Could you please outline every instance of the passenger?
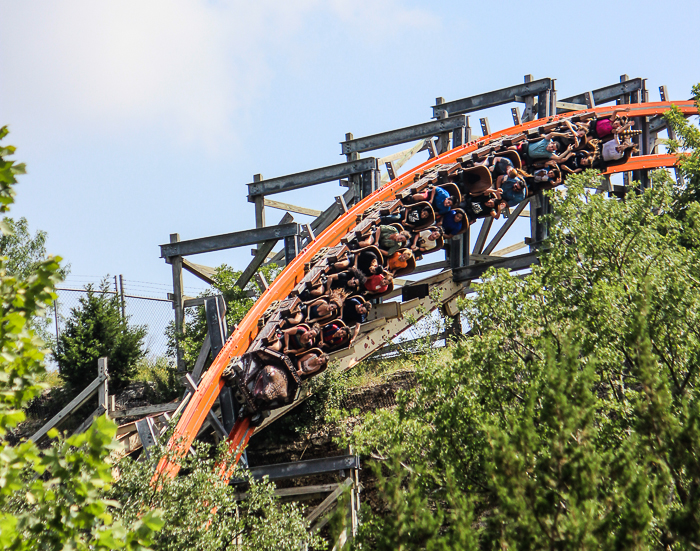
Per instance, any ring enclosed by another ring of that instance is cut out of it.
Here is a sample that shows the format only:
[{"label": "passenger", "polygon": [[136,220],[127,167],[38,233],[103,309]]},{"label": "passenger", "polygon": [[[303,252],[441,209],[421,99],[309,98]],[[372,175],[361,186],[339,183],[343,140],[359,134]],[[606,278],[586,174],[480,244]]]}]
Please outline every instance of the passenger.
[{"label": "passenger", "polygon": [[528,165],[543,161],[553,161],[558,163],[564,159],[564,155],[569,151],[574,149],[570,145],[562,155],[556,155],[559,145],[553,138],[551,132],[542,138],[532,142],[523,142],[516,146],[516,150],[522,158],[526,161]]},{"label": "passenger", "polygon": [[621,160],[625,153],[629,151],[630,156],[637,146],[628,139],[621,143],[618,140],[616,136],[614,139],[603,144],[601,153],[603,161],[608,162]]},{"label": "passenger", "polygon": [[526,179],[526,183],[528,188],[528,195],[535,195],[541,191],[555,188],[558,185],[562,183],[562,178],[560,170],[555,167],[547,167],[535,171],[532,176]]},{"label": "passenger", "polygon": [[411,207],[402,207],[397,213],[384,215],[380,217],[381,224],[386,225],[395,223],[399,223],[404,227],[411,227],[420,226],[430,222],[433,216],[433,210],[427,205],[418,205]]},{"label": "passenger", "polygon": [[442,229],[443,227],[445,237],[450,238],[461,232],[464,227],[465,222],[465,216],[461,211],[451,210],[442,217],[441,223]]},{"label": "passenger", "polygon": [[359,332],[361,324],[367,321],[368,314],[372,307],[371,302],[365,302],[361,297],[353,297],[346,299],[343,308],[342,320],[347,327],[353,327],[354,329],[352,340],[356,338]]},{"label": "passenger", "polygon": [[465,202],[462,203],[461,208],[465,211],[471,225],[475,219],[490,217],[497,219],[506,207],[506,202],[502,199],[500,190],[489,189],[484,194],[466,198]]},{"label": "passenger", "polygon": [[514,207],[527,197],[527,187],[525,181],[520,178],[509,178],[503,181],[500,188],[502,192],[502,198],[509,207]]},{"label": "passenger", "polygon": [[592,120],[589,125],[589,131],[594,138],[601,139],[609,138],[626,130],[635,124],[633,121],[628,121],[627,117],[620,117],[619,113],[629,111],[629,107],[621,109],[616,109],[609,118],[601,118]]},{"label": "passenger", "polygon": [[405,269],[408,267],[408,263],[413,257],[413,252],[409,249],[401,249],[393,254],[388,260],[387,263],[388,269],[392,272],[396,273],[397,271]]},{"label": "passenger", "polygon": [[515,171],[515,167],[510,159],[506,157],[495,157],[488,160],[486,165],[492,173],[492,177],[495,181],[495,179],[501,176],[508,175],[510,172]]},{"label": "passenger", "polygon": [[326,284],[326,292],[336,289],[342,289],[354,292],[359,292],[363,288],[366,277],[357,267],[352,267],[346,271],[336,274],[332,274],[328,276]]},{"label": "passenger", "polygon": [[579,173],[587,169],[592,167],[592,163],[593,155],[587,151],[577,151],[564,162],[559,164],[562,171],[568,174],[572,174]]},{"label": "passenger", "polygon": [[312,352],[311,352],[299,357],[296,362],[297,374],[299,377],[311,375],[320,371],[326,367],[329,360],[328,354],[323,353],[319,355]]},{"label": "passenger", "polygon": [[356,264],[357,269],[366,277],[380,272],[382,266],[376,254],[369,250],[364,250],[357,255]]},{"label": "passenger", "polygon": [[370,292],[375,294],[379,294],[383,293],[388,290],[389,286],[393,280],[393,276],[388,273],[383,274],[377,274],[367,278],[365,285],[366,290]]},{"label": "passenger", "polygon": [[440,187],[434,187],[432,188],[428,187],[425,192],[418,193],[413,195],[412,198],[415,202],[423,201],[431,203],[438,214],[442,214],[450,210],[453,206],[455,202],[455,198],[450,196],[446,190]]},{"label": "passenger", "polygon": [[411,236],[409,232],[401,231],[401,232],[392,226],[380,225],[377,229],[374,236],[379,248],[380,252],[387,258],[392,255],[409,241]]},{"label": "passenger", "polygon": [[284,345],[283,352],[286,354],[299,352],[312,347],[322,331],[318,324],[314,324],[310,329],[307,325],[302,325],[282,331]]},{"label": "passenger", "polygon": [[323,322],[338,317],[342,303],[342,299],[339,300],[334,294],[335,290],[329,294],[329,297],[322,297],[317,299],[310,303],[303,303],[293,310],[290,316],[280,322],[280,327],[285,328],[297,325],[302,322],[312,323],[313,322]]},{"label": "passenger", "polygon": [[413,241],[411,245],[412,250],[424,253],[434,250],[437,246],[437,242],[444,233],[443,228],[434,228],[430,229],[427,229],[415,234]]},{"label": "passenger", "polygon": [[337,320],[324,326],[322,330],[322,342],[321,347],[329,349],[335,349],[344,344],[351,344],[350,330]]}]

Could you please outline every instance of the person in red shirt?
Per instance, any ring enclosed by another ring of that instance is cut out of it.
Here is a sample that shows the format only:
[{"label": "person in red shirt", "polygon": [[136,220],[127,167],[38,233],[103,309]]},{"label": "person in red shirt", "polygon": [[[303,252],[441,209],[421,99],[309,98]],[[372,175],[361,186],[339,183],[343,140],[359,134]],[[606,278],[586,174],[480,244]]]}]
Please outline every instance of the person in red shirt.
[{"label": "person in red shirt", "polygon": [[393,276],[389,274],[385,273],[386,274],[377,274],[370,277],[366,280],[365,284],[365,288],[371,293],[380,294],[386,291],[393,280]]}]

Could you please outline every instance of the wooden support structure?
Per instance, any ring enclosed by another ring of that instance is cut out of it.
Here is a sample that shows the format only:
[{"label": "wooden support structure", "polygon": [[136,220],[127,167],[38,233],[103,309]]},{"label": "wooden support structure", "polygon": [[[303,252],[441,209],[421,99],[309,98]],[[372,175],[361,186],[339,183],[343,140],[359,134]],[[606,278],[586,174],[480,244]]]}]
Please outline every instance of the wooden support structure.
[{"label": "wooden support structure", "polygon": [[545,78],[537,80],[530,81],[517,85],[486,93],[448,102],[433,106],[433,118],[438,117],[437,112],[441,110],[447,111],[451,115],[468,113],[517,101],[524,97],[537,95],[547,90],[551,89],[553,80],[550,78]]},{"label": "wooden support structure", "polygon": [[509,216],[507,221],[503,224],[489,244],[483,249],[483,254],[489,255],[495,248],[503,237],[512,226],[526,206],[530,203],[530,198],[520,202],[514,210]]},{"label": "wooden support structure", "polygon": [[[641,89],[643,79],[639,78],[629,79],[622,82],[590,91],[594,104],[599,105],[611,102]],[[586,93],[576,95],[566,98],[561,101],[576,104],[586,104]]]},{"label": "wooden support structure", "polygon": [[182,241],[173,241],[169,244],[161,245],[161,258],[170,258],[211,252],[247,246],[271,240],[294,236],[299,234],[299,223],[289,223],[276,226],[270,226],[237,232]]},{"label": "wooden support structure", "polygon": [[527,268],[532,265],[538,263],[538,252],[531,252],[525,254],[512,257],[502,257],[490,262],[475,264],[462,268],[458,269],[453,272],[455,281],[469,281],[478,278],[491,267],[502,268],[513,270],[518,270]]},{"label": "wooden support structure", "polygon": [[53,428],[57,428],[68,419],[71,417],[74,412],[83,406],[96,394],[98,394],[98,403],[97,408],[80,426],[74,433],[82,432],[88,428],[94,419],[96,417],[108,411],[109,403],[108,388],[107,384],[108,378],[107,358],[98,358],[98,376],[82,391],[62,409],[36,432],[29,439],[37,444]]},{"label": "wooden support structure", "polygon": [[[236,282],[235,285],[242,289],[247,285],[250,280],[259,268],[266,260],[269,254],[278,242],[280,239],[272,239],[262,243],[259,247],[253,259],[243,272]],[[293,217],[287,212],[282,218],[278,225],[284,225],[293,222]]]},{"label": "wooden support structure", "polygon": [[264,206],[273,208],[292,212],[309,216],[318,217],[323,212],[318,210],[299,206],[287,203],[276,201],[264,198]]}]

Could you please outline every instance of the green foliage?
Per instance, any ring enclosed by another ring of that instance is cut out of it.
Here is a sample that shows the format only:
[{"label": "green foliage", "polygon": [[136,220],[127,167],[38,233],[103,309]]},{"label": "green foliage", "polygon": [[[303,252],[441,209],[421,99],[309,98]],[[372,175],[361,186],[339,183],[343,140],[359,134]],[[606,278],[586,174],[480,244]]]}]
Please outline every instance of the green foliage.
[{"label": "green foliage", "polygon": [[[584,192],[584,182],[596,176],[591,173],[569,179],[566,198],[552,194],[553,213],[548,248],[529,277],[520,280],[503,271],[490,271],[477,293],[461,304],[470,328],[469,337],[459,343],[451,363],[423,362],[417,371],[418,388],[398,395],[399,408],[368,415],[351,440],[357,450],[390,459],[398,456],[406,467],[386,462],[393,486],[382,487],[389,516],[402,520],[400,524],[369,520],[374,529],[363,536],[364,542],[399,541],[409,530],[439,534],[430,541],[458,532],[455,518],[470,519],[464,549],[476,540],[482,548],[686,548],[700,543],[697,500],[700,487],[698,368],[700,364],[700,252],[697,246],[700,209],[690,203],[680,220],[671,209],[677,198],[663,172],[654,176],[654,189],[620,202]],[[440,518],[439,530],[430,524]],[[406,466],[416,473],[407,478]],[[405,509],[404,500],[417,510]]]},{"label": "green foliage", "polygon": [[[263,291],[256,282],[249,282],[243,290],[235,285],[243,271],[236,271],[225,264],[217,268],[213,279],[215,283],[206,291],[199,296],[206,296],[223,295],[227,307],[226,316],[227,327],[231,328],[240,322],[259,297]],[[207,332],[205,313],[203,306],[188,310],[187,314],[183,338],[179,339],[179,344],[184,355],[184,359],[189,370],[193,368]],[[259,268],[260,271],[270,284],[282,270],[273,264]],[[168,329],[169,345],[169,353],[174,357],[177,344],[173,325]],[[252,296],[248,296],[251,291]]]},{"label": "green foliage", "polygon": [[[151,544],[151,535],[161,524],[156,511],[150,511],[130,526],[113,521],[112,513],[118,504],[104,499],[102,493],[111,481],[111,468],[105,460],[112,448],[116,425],[101,418],[87,432],[58,443],[48,451],[42,453],[33,442],[24,442],[12,447],[7,439],[8,431],[25,419],[23,408],[45,388],[39,381],[46,373],[42,363],[45,356],[44,344],[35,334],[31,326],[33,317],[41,314],[55,298],[54,287],[59,280],[60,258],[39,259],[24,277],[9,274],[6,257],[0,257],[0,544],[4,549],[19,550],[101,549],[142,549]],[[0,211],[7,212],[14,199],[15,175],[23,172],[24,167],[4,158],[14,152],[14,146],[0,147]],[[5,127],[0,132],[0,140],[8,133]],[[53,430],[48,436],[55,437],[58,431]]]},{"label": "green foliage", "polygon": [[[688,207],[700,200],[700,129],[687,121],[678,108],[674,107],[664,115],[668,124],[675,131],[676,139],[668,141],[667,145],[670,153],[688,153],[679,157],[679,170],[685,181],[677,185],[677,200],[674,206],[675,211],[681,216]],[[700,114],[700,84],[693,87],[692,94]]]},{"label": "green foliage", "polygon": [[105,280],[98,291],[88,285],[85,295],[79,298],[80,307],[71,309],[71,313],[59,338],[54,355],[59,367],[59,372],[62,379],[75,390],[82,390],[97,374],[97,358],[109,357],[108,365],[111,391],[117,392],[125,387],[134,377],[138,361],[144,356],[143,343],[146,333],[145,326],[132,326],[122,317],[119,296],[107,292],[108,286]]},{"label": "green foliage", "polygon": [[133,381],[140,381],[154,384],[153,394],[150,398],[153,403],[162,403],[170,401],[182,395],[182,385],[178,378],[171,360],[165,357],[153,357],[145,356],[136,363],[136,371],[133,377]]},{"label": "green foliage", "polygon": [[[274,485],[266,481],[250,481],[250,488],[235,487],[222,482],[216,466],[225,454],[224,450],[214,460],[209,446],[196,444],[193,455],[183,459],[182,470],[188,474],[172,479],[166,476],[157,481],[158,489],[145,487],[144,480],[149,480],[155,468],[158,457],[136,462],[126,459],[121,462],[119,479],[111,490],[110,497],[124,504],[117,514],[125,522],[135,522],[145,511],[156,509],[161,511],[165,525],[155,538],[154,548],[161,550],[179,550],[183,549],[212,550],[231,549],[236,536],[243,536],[240,549],[261,551],[270,549],[296,551],[308,545],[320,545],[322,540],[308,535],[304,518],[297,504],[282,504],[274,496]],[[236,493],[245,490],[249,499],[236,501]],[[236,470],[235,477],[241,476],[241,472]]]}]

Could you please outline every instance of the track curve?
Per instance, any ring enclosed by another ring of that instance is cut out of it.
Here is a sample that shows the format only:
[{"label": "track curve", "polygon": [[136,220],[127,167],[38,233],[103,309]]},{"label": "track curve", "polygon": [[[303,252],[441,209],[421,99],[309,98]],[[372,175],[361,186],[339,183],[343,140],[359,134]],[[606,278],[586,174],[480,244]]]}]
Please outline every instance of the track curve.
[{"label": "track curve", "polygon": [[[412,169],[360,201],[313,240],[281,273],[253,306],[229,338],[200,382],[178,422],[173,435],[168,443],[169,455],[160,460],[154,476],[175,476],[179,470],[178,458],[187,452],[224,385],[222,374],[231,359],[244,353],[258,334],[258,321],[274,301],[285,299],[305,274],[304,267],[322,248],[337,245],[342,237],[356,225],[357,216],[377,202],[395,199],[397,193],[409,187],[413,182],[413,176],[437,165],[455,162],[458,158],[475,151],[497,138],[506,137],[577,115],[593,112],[599,116],[610,115],[618,106],[606,106],[539,119],[502,130],[455,148]],[[687,117],[697,113],[697,108],[692,100],[679,102],[662,102],[627,105],[630,117],[660,115],[674,105]],[[606,174],[659,167],[672,167],[677,163],[674,155],[649,155],[638,157],[631,157],[627,163],[608,168]],[[229,437],[232,449],[245,444],[255,429],[243,420],[236,424]]]}]

